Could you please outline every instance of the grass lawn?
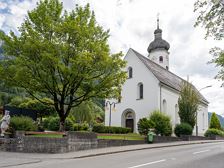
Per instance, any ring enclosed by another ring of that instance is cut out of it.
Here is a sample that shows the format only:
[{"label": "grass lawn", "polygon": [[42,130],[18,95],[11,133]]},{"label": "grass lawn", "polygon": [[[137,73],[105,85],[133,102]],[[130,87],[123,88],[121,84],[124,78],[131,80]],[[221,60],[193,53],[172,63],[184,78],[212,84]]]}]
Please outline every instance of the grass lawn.
[{"label": "grass lawn", "polygon": [[138,134],[98,134],[97,137],[99,139],[107,139],[122,140],[144,140],[145,138],[145,137]]},{"label": "grass lawn", "polygon": [[62,138],[63,136],[64,135],[54,134],[37,134],[33,135],[27,135],[25,136],[34,137],[40,137],[53,138]]}]

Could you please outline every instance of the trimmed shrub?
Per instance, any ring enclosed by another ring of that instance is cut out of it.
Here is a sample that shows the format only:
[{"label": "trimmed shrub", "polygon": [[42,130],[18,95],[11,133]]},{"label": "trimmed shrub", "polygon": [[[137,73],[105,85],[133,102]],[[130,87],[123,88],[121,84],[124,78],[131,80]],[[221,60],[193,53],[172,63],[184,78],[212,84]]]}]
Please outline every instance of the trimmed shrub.
[{"label": "trimmed shrub", "polygon": [[207,137],[211,137],[215,135],[222,136],[224,137],[224,132],[220,130],[216,129],[209,129],[205,132],[204,136]]},{"label": "trimmed shrub", "polygon": [[[49,117],[43,120],[43,125],[44,129],[52,131],[58,131],[60,126],[60,119],[57,117]],[[65,121],[65,131],[72,131],[74,130],[74,126],[72,125],[74,125],[73,121],[69,118],[68,117]]]},{"label": "trimmed shrub", "polygon": [[146,118],[143,118],[139,120],[137,125],[138,127],[138,132],[142,135],[147,135],[148,132],[150,128],[154,128],[155,124],[153,121]]},{"label": "trimmed shrub", "polygon": [[180,135],[192,135],[193,129],[191,125],[187,123],[180,123],[182,124],[177,124],[175,127],[174,132],[177,137],[180,137]]},{"label": "trimmed shrub", "polygon": [[110,126],[112,127],[101,125],[94,125],[92,129],[93,132],[100,133],[104,133],[119,134],[124,134],[131,133],[131,129],[130,128],[118,127]]},{"label": "trimmed shrub", "polygon": [[154,126],[155,132],[157,135],[166,136],[171,136],[172,132],[172,127],[171,120],[169,116],[157,110],[156,110],[154,111],[153,111],[150,115],[149,119],[155,124]]},{"label": "trimmed shrub", "polygon": [[32,118],[24,116],[14,116],[16,117],[12,117],[10,121],[10,126],[9,124],[10,128],[11,128],[15,130],[22,131],[36,131],[37,129],[37,127],[36,123],[32,120]]},{"label": "trimmed shrub", "polygon": [[89,125],[85,123],[83,124],[79,124],[75,123],[74,125],[73,123],[73,131],[88,131],[89,129]]},{"label": "trimmed shrub", "polygon": [[60,124],[58,123],[60,123],[60,119],[57,117],[50,117],[49,122],[48,120],[48,125],[47,129],[51,131],[58,131],[59,129]]},{"label": "trimmed shrub", "polygon": [[210,124],[209,128],[212,129],[219,129],[220,130],[221,129],[221,125],[219,120],[216,114],[213,112],[210,120]]}]

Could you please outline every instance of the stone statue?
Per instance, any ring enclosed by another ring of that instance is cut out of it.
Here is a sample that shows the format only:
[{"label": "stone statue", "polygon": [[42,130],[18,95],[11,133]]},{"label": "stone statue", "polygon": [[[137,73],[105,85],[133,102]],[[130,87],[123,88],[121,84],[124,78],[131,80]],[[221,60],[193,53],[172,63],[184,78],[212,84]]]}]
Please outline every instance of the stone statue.
[{"label": "stone statue", "polygon": [[4,137],[5,132],[8,128],[9,127],[10,119],[9,111],[6,110],[5,113],[4,117],[1,119],[1,136]]}]

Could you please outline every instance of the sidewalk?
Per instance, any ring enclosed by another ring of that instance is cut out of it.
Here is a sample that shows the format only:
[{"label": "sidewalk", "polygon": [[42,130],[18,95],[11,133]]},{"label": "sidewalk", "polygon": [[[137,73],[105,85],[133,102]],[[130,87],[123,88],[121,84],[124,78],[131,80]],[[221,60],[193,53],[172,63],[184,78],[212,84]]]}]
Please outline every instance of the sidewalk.
[{"label": "sidewalk", "polygon": [[125,152],[140,150],[157,148],[170,147],[174,146],[191,145],[196,144],[215,143],[224,142],[224,140],[205,140],[201,141],[184,141],[165,143],[148,144],[134,145],[125,146],[113,147],[103,148],[88,150],[73,152],[66,153],[60,154],[38,154],[43,156],[40,157],[47,158],[45,157],[52,159],[69,159],[82,158],[110,154]]}]

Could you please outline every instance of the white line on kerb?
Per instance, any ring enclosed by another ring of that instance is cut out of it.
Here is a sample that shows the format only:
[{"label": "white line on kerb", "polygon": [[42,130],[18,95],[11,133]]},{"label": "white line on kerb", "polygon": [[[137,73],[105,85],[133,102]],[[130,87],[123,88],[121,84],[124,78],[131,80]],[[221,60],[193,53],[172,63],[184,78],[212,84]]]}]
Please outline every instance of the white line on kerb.
[{"label": "white line on kerb", "polygon": [[202,151],[195,152],[192,154],[197,154],[207,152],[211,150],[204,150]]},{"label": "white line on kerb", "polygon": [[142,167],[148,165],[154,164],[166,161],[166,159],[162,159],[164,160],[161,160],[150,162],[144,164],[138,165],[131,167],[127,167],[130,168],[135,168]]}]

